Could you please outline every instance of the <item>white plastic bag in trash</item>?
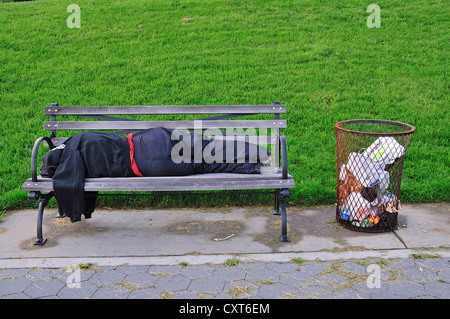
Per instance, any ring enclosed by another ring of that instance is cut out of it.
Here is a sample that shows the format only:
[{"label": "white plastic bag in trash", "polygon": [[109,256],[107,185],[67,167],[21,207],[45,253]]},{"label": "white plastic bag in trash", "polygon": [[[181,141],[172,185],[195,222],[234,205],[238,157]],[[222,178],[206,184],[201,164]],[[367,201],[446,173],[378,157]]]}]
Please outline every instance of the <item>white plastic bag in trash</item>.
[{"label": "white plastic bag in trash", "polygon": [[371,208],[372,208],[370,204],[367,200],[363,198],[360,192],[351,192],[347,198],[344,206],[349,212],[349,220],[356,220],[361,221],[368,217],[370,213]]},{"label": "white plastic bag in trash", "polygon": [[398,158],[404,155],[404,147],[400,144],[392,137],[379,137],[364,151],[363,155],[364,155],[376,161],[381,162],[385,164],[391,164]]},{"label": "white plastic bag in trash", "polygon": [[[365,187],[370,187],[378,182],[381,182],[380,175],[386,180],[387,176],[387,187],[389,184],[389,173],[383,170],[385,164],[380,164],[379,162],[375,161],[368,157],[363,154],[355,153],[350,153],[347,164],[347,167],[351,172],[361,183]],[[341,169],[340,179],[345,178]]]}]

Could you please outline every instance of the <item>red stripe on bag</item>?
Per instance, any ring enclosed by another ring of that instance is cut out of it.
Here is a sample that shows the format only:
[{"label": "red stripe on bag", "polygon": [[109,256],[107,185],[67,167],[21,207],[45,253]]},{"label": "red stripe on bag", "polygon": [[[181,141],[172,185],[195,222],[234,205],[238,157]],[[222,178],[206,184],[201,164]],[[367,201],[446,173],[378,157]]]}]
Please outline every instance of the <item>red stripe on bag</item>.
[{"label": "red stripe on bag", "polygon": [[134,145],[132,141],[132,134],[128,134],[127,137],[129,143],[130,149],[130,154],[131,166],[133,171],[136,176],[143,177],[142,173],[139,170],[135,161],[134,156]]}]

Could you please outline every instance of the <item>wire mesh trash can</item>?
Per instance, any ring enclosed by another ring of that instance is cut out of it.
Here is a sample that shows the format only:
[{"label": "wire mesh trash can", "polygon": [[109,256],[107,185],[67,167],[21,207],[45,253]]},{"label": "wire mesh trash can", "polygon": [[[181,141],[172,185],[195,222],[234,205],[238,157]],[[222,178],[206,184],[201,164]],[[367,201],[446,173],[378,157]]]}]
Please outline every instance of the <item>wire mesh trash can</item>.
[{"label": "wire mesh trash can", "polygon": [[398,224],[398,213],[403,207],[400,201],[400,190],[403,165],[407,147],[415,130],[413,126],[400,122],[381,120],[366,120],[352,120],[342,121],[335,124],[337,159],[337,193],[336,220],[344,227],[352,230],[366,232],[385,232],[393,230]]}]

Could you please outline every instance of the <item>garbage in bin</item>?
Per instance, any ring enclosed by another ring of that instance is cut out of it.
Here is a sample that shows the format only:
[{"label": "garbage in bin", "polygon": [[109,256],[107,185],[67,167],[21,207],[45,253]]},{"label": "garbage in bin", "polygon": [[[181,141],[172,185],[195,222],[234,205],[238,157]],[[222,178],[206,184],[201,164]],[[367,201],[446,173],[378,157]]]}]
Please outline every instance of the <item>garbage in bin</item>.
[{"label": "garbage in bin", "polygon": [[391,164],[398,158],[404,155],[404,147],[399,144],[393,137],[379,137],[376,141],[371,144],[362,154],[376,161],[381,164]]},{"label": "garbage in bin", "polygon": [[394,195],[389,192],[385,192],[382,197],[382,202],[385,209],[387,211],[391,213],[394,213],[400,211],[398,210],[403,210],[404,207],[403,206],[400,201],[396,199],[395,195]]},{"label": "garbage in bin", "polygon": [[[389,185],[389,172],[384,170],[385,166],[384,162],[379,162],[363,154],[355,153],[350,153],[348,161],[346,166],[344,163],[344,167],[348,168],[351,172],[361,184],[365,187],[371,187],[377,183],[381,183],[382,189],[387,189]],[[341,180],[345,180],[346,176],[346,170],[342,171],[341,168]]]},{"label": "garbage in bin", "polygon": [[[404,208],[398,198],[402,167],[407,146],[411,135],[415,128],[407,124],[397,122],[377,120],[353,120],[335,123],[336,131],[337,152],[338,162],[338,196],[336,218],[346,227],[357,230],[364,229],[377,232],[391,230],[397,223],[397,213]],[[361,132],[360,128],[367,129],[367,132]],[[385,132],[385,130],[394,130],[394,132]],[[410,129],[405,133],[404,128]]]},{"label": "garbage in bin", "polygon": [[[342,165],[340,174],[340,178],[343,182],[339,188],[340,209],[347,214],[347,218],[341,217],[350,221],[354,225],[364,227],[371,227],[377,224],[379,220],[379,215],[384,211],[391,213],[403,209],[401,204],[398,200],[398,205],[395,205],[395,196],[387,191],[389,184],[389,172],[382,169],[385,165],[376,162],[363,154],[355,153],[351,153],[347,164]],[[388,165],[396,159],[392,157],[384,157],[389,160]]]},{"label": "garbage in bin", "polygon": [[340,195],[339,198],[340,198],[342,202],[344,202],[349,194],[353,192],[357,192],[361,191],[364,187],[359,181],[344,164],[344,169],[341,170],[341,177],[344,182],[343,183],[340,187],[339,190]]}]

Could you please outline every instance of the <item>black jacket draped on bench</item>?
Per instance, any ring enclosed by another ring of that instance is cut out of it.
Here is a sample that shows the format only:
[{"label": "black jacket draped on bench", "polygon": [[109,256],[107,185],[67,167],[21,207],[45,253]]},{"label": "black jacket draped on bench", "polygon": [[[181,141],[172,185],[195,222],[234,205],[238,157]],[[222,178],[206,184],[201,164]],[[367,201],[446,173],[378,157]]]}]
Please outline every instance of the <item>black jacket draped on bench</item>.
[{"label": "black jacket draped on bench", "polygon": [[[56,148],[50,151],[44,156],[41,171],[41,176],[52,178],[55,197],[60,208],[73,222],[80,221],[83,214],[86,218],[90,218],[95,206],[97,192],[84,192],[84,178],[113,177],[135,177],[130,156],[130,144],[126,136],[122,137],[112,133],[84,132],[75,135],[66,140],[63,147]],[[183,141],[172,140],[174,129],[158,127],[132,135],[132,142],[134,149],[134,159],[140,172],[144,176],[178,176],[219,172],[254,174],[260,173],[261,161],[266,161],[271,154],[263,147],[257,147],[257,161],[249,160],[251,156],[248,142],[234,142],[233,156],[235,160],[231,163],[228,155],[225,161],[227,144],[223,140],[193,138],[192,132],[190,136],[191,161],[176,163],[172,160],[172,150],[175,145]],[[211,143],[216,143],[212,153],[220,148],[224,150],[222,163],[203,160],[197,163],[194,159],[195,151],[204,150]],[[194,143],[201,143],[201,148],[198,144],[196,149]]]}]

